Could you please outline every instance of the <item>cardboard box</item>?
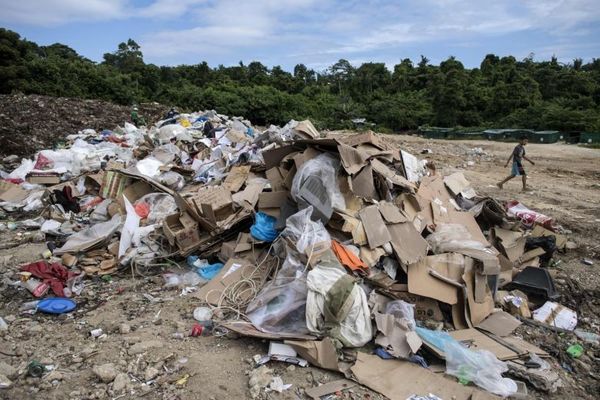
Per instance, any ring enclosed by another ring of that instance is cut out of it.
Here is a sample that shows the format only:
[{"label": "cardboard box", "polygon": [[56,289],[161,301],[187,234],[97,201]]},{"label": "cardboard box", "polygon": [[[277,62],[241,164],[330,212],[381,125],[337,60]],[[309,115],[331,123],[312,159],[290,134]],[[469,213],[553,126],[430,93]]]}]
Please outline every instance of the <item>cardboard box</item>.
[{"label": "cardboard box", "polygon": [[187,212],[180,213],[172,214],[166,217],[163,223],[163,231],[169,243],[173,246],[177,246],[180,250],[184,252],[200,243],[199,228],[198,224]]},{"label": "cardboard box", "polygon": [[5,181],[0,181],[0,200],[15,203],[19,203],[25,199],[28,196],[29,192],[21,188],[21,186]]}]

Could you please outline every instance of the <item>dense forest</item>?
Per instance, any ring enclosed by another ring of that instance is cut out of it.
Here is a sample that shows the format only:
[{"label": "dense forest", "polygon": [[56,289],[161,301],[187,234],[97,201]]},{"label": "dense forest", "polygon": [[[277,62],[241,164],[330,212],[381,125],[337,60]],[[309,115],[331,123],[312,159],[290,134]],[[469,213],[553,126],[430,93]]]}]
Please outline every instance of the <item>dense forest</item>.
[{"label": "dense forest", "polygon": [[384,63],[366,63],[355,67],[346,60],[340,60],[324,71],[315,71],[299,63],[290,73],[277,66],[269,68],[258,62],[212,68],[205,62],[194,65],[160,66],[145,63],[139,45],[131,39],[118,45],[117,51],[105,54],[102,63],[91,62],[67,46],[60,44],[41,46],[21,38],[19,34],[0,28],[0,93],[21,92],[31,94],[102,99],[124,104],[152,101],[178,106],[188,110],[215,109],[224,114],[245,116],[257,124],[282,124],[291,119],[310,118],[320,128],[337,128],[352,127],[351,119],[363,117],[376,124],[379,130],[399,131],[430,125],[449,127],[500,127],[562,130],[567,131],[600,131],[600,58],[584,64],[580,58],[568,64],[559,63],[556,58],[536,63],[531,56],[520,61],[511,56],[500,57],[489,53],[483,60],[479,68],[467,69],[457,58],[451,57],[435,66],[423,55],[417,63],[405,58],[390,71]]}]

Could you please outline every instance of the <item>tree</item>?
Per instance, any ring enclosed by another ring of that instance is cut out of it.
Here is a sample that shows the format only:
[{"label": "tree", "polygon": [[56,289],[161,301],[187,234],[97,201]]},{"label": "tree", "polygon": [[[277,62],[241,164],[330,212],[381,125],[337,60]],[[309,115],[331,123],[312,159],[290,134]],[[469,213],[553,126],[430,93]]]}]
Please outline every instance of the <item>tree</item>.
[{"label": "tree", "polygon": [[105,53],[103,57],[105,64],[112,66],[124,73],[139,72],[144,64],[143,55],[138,44],[131,38],[126,42],[122,42],[118,45],[118,49],[112,53]]}]

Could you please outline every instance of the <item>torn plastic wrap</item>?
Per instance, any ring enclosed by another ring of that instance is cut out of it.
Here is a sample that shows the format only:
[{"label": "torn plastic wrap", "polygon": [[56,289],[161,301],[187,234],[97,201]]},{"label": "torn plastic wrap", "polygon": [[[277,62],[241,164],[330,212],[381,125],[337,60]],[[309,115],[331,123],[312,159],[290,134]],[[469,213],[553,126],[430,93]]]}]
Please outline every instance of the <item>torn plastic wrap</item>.
[{"label": "torn plastic wrap", "polygon": [[266,332],[279,333],[308,334],[308,330],[306,322],[306,306],[308,290],[306,281],[307,275],[305,266],[293,251],[288,249],[288,254],[281,269],[271,282],[267,283],[253,301],[248,305],[246,313],[251,322],[259,329]]},{"label": "torn plastic wrap", "polygon": [[465,384],[472,382],[491,393],[496,394],[500,396],[507,397],[517,392],[517,385],[512,379],[502,377],[502,373],[508,372],[508,367],[506,363],[498,360],[494,354],[486,350],[471,350],[463,346],[455,339],[446,332],[429,330],[424,328],[417,327],[416,330],[418,334],[424,341],[445,353],[446,361],[446,373],[453,376],[457,377],[461,383]]},{"label": "torn plastic wrap", "polygon": [[[298,202],[305,202],[319,208],[316,210],[322,214],[326,213],[320,209],[325,208],[331,209],[336,208],[342,210],[346,208],[345,201],[343,196],[339,188],[337,178],[337,172],[341,164],[339,160],[333,156],[327,153],[323,153],[314,158],[307,161],[299,168],[293,180],[291,190],[291,196]],[[327,220],[331,215],[330,211]]]},{"label": "torn plastic wrap", "polygon": [[134,206],[146,203],[149,207],[149,211],[145,217],[147,219],[147,223],[152,224],[162,222],[168,215],[172,214],[178,210],[174,197],[165,193],[148,193],[135,202]]},{"label": "torn plastic wrap", "polygon": [[331,237],[321,221],[312,221],[310,217],[313,211],[312,206],[309,206],[286,219],[286,228],[282,231],[281,235],[285,237],[289,237],[295,245],[298,252],[309,255],[313,254],[323,248],[331,248]]},{"label": "torn plastic wrap", "polygon": [[87,250],[101,243],[109,238],[118,230],[122,223],[122,219],[120,215],[115,215],[112,219],[106,222],[99,223],[81,231],[76,233],[69,237],[67,241],[61,248],[54,250],[54,255],[61,255],[67,253],[75,253]]}]

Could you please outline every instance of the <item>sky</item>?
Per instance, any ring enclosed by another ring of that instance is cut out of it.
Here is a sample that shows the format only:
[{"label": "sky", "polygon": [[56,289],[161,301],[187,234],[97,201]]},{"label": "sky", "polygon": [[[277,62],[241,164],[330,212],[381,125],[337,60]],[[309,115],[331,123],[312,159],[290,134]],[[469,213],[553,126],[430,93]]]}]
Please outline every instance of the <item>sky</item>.
[{"label": "sky", "polygon": [[521,60],[533,53],[534,60],[547,60],[554,56],[566,64],[579,57],[586,61],[600,57],[600,0],[245,0],[0,0],[0,26],[17,32],[23,37],[42,45],[61,43],[68,45],[87,58],[100,62],[104,53],[115,51],[119,43],[131,38],[140,44],[146,62],[161,65],[195,64],[206,60],[211,67],[259,61],[270,67],[278,65],[289,71],[300,62],[320,72],[343,57],[355,65],[365,62],[384,62],[390,69],[406,57],[417,63],[424,54],[434,65],[454,55],[467,67],[478,67],[486,54],[512,55]]}]

